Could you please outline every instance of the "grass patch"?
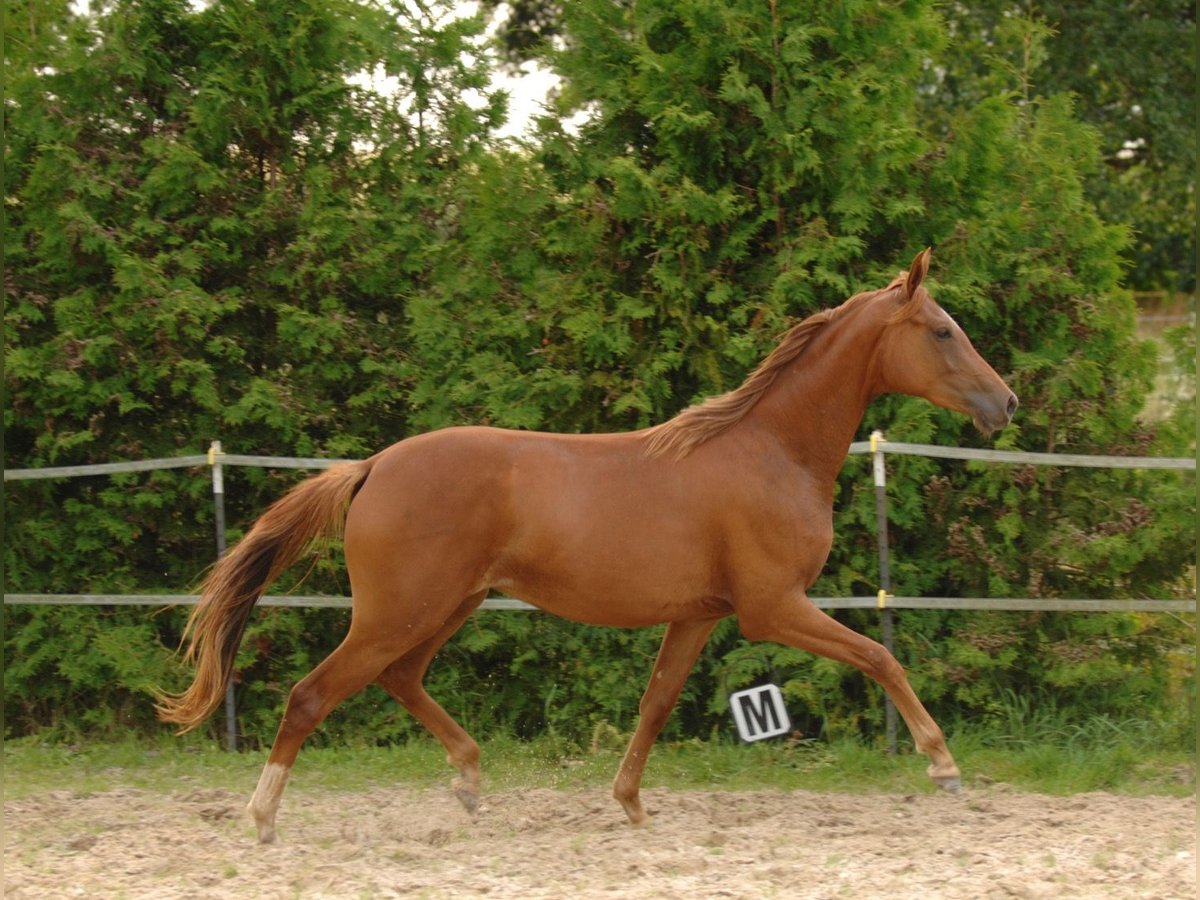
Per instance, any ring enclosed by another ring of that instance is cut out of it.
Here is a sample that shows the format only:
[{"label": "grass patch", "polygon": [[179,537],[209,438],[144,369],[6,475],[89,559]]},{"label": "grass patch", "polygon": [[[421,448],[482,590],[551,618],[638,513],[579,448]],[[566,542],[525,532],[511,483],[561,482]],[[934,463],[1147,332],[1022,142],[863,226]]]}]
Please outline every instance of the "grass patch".
[{"label": "grass patch", "polygon": [[187,784],[208,786],[215,780],[231,779],[253,787],[261,761],[246,755],[224,753],[216,743],[197,740],[135,740],[94,743],[49,743],[34,737],[4,741],[4,793],[6,799],[17,799],[32,794],[64,789],[87,794],[125,787],[155,791],[176,790]]},{"label": "grass patch", "polygon": [[[728,790],[809,790],[829,792],[921,793],[935,790],[925,774],[926,758],[910,752],[893,756],[858,742],[765,742],[753,745],[694,741],[658,744],[648,764],[644,784],[648,788]],[[52,790],[99,792],[121,787],[160,792],[219,787],[250,796],[265,760],[266,752],[226,753],[214,742],[193,739],[62,745],[27,738],[7,741],[4,747],[5,796],[12,799]],[[964,731],[951,735],[951,743],[968,789],[1002,782],[1020,790],[1060,795],[1100,790],[1131,794],[1193,795],[1195,786],[1195,758],[1184,751],[1146,747],[1138,740],[1007,742],[1004,735]],[[441,747],[428,738],[401,745],[315,748],[301,751],[293,783],[297,789],[360,791],[384,785],[443,788],[453,776]],[[551,739],[527,742],[498,737],[483,745],[485,791],[547,788],[562,790],[608,788],[622,754],[615,746],[583,750]]]}]

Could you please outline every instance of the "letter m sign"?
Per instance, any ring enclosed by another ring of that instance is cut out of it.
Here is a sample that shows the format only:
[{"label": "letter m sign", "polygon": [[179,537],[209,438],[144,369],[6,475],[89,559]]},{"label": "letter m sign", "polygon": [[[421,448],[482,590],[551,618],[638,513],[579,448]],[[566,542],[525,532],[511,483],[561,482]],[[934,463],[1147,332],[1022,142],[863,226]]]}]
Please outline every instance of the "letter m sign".
[{"label": "letter m sign", "polygon": [[730,703],[739,735],[743,741],[752,742],[785,734],[790,730],[790,721],[787,714],[780,689],[774,683],[736,692],[730,696]]}]

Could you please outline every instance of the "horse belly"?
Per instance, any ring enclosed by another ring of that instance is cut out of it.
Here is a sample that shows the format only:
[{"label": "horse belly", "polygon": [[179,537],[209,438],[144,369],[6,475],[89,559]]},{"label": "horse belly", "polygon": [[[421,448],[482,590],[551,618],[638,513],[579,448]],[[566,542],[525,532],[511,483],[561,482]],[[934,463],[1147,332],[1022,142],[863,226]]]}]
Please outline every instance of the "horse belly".
[{"label": "horse belly", "polygon": [[602,503],[594,494],[588,503],[573,503],[571,496],[560,497],[553,509],[527,512],[525,520],[516,526],[514,540],[498,567],[497,588],[555,614],[587,623],[632,627],[727,613],[730,608],[715,577],[712,542],[699,521],[683,516],[654,516],[650,497],[622,504],[619,497],[608,496]]},{"label": "horse belly", "polygon": [[579,571],[561,572],[543,569],[531,576],[503,577],[496,579],[494,586],[505,593],[555,615],[582,623],[621,627],[643,627],[688,619],[720,617],[732,613],[732,606],[726,598],[680,583],[666,587],[635,580],[580,577]]}]

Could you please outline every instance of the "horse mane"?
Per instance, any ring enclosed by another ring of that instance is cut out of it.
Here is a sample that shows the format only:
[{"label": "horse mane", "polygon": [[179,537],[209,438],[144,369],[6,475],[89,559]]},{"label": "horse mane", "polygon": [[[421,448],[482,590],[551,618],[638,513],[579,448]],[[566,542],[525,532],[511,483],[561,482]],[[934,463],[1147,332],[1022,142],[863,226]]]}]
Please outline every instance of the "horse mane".
[{"label": "horse mane", "polygon": [[651,457],[672,455],[676,461],[685,457],[699,445],[724,432],[744,418],[775,380],[781,371],[797,359],[827,325],[841,318],[866,301],[903,285],[907,273],[897,276],[886,288],[855,294],[838,306],[813,313],[786,332],[778,344],[739,387],[720,395],[709,398],[684,410],[671,419],[645,430],[646,454]]}]

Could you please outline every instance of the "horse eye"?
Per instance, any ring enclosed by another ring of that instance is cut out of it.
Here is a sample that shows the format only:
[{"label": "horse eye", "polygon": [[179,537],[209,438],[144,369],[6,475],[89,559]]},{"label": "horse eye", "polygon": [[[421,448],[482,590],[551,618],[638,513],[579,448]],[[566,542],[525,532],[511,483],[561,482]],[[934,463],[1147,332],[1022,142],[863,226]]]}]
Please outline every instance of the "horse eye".
[{"label": "horse eye", "polygon": [[935,336],[940,340],[948,340],[952,335],[951,330],[947,327],[942,326],[935,330]]}]

